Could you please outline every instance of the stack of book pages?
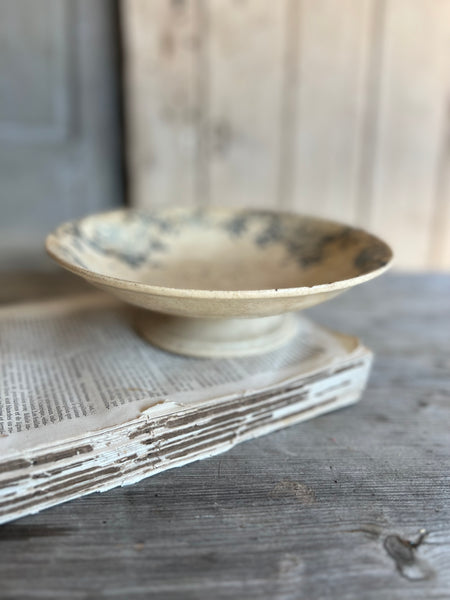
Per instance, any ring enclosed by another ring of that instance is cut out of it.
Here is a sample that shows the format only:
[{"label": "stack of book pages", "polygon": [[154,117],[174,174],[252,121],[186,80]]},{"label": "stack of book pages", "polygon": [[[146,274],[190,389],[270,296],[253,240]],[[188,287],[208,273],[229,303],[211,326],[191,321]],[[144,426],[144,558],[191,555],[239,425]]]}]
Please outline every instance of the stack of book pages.
[{"label": "stack of book pages", "polygon": [[365,386],[373,355],[354,338],[328,331],[300,316],[300,334],[284,347],[262,355],[232,359],[198,359],[173,355],[152,347],[133,331],[130,310],[106,296],[94,293],[73,298],[0,308],[0,523],[88,494],[134,483],[150,475],[223,452],[236,444],[356,402]]}]

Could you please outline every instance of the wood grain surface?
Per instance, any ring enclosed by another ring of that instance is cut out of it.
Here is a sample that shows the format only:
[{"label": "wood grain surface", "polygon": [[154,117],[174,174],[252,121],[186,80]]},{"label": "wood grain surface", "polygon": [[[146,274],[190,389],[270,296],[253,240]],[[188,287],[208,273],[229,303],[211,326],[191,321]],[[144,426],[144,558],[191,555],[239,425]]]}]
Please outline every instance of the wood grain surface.
[{"label": "wood grain surface", "polygon": [[[87,599],[102,598],[149,599],[271,598],[286,600],[309,599],[448,599],[450,582],[449,402],[450,398],[450,276],[429,275],[395,275],[369,283],[308,312],[324,324],[360,336],[377,354],[369,386],[360,404],[236,447],[226,454],[152,477],[134,486],[93,495],[0,527],[0,599]],[[46,294],[58,283],[50,273],[39,290],[37,274],[33,286],[28,277],[20,291],[19,276],[6,293],[8,279],[1,280],[2,301]],[[68,276],[58,289],[76,290],[75,280]]]}]

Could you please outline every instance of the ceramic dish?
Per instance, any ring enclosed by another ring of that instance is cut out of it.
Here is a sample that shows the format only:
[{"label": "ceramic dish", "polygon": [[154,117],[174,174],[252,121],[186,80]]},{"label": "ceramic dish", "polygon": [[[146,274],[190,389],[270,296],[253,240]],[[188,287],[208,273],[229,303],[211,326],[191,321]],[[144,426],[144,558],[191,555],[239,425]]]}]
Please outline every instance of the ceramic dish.
[{"label": "ceramic dish", "polygon": [[226,356],[264,352],[283,344],[297,332],[293,312],[327,300],[356,285],[378,276],[388,268],[392,258],[392,252],[384,242],[365,231],[329,221],[294,214],[248,209],[214,208],[203,209],[170,208],[145,211],[125,209],[94,215],[61,225],[46,241],[47,252],[61,265],[130,304],[141,308],[136,317],[137,328],[147,340],[172,352],[197,356]]}]

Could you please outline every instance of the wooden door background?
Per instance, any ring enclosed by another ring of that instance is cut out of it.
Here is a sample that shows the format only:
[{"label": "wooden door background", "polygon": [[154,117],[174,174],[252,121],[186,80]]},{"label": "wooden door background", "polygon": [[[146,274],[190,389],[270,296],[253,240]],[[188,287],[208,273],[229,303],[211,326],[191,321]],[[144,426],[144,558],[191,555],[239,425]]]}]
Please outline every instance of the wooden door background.
[{"label": "wooden door background", "polygon": [[304,211],[362,225],[385,237],[394,247],[399,268],[450,268],[450,0],[122,0],[121,9],[124,38],[129,167],[132,202],[142,206],[174,203],[251,205]]},{"label": "wooden door background", "polygon": [[0,0],[0,268],[33,267],[51,264],[45,257],[44,237],[61,222],[91,212],[103,210],[122,202],[118,80],[117,60],[118,50],[113,1],[105,0]]}]

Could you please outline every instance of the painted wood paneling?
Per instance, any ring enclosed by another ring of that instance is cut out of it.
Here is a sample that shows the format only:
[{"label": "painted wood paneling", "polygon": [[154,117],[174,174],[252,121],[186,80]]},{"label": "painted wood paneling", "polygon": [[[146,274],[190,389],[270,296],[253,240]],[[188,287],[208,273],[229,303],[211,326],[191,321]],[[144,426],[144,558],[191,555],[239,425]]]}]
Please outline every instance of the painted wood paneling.
[{"label": "painted wood paneling", "polygon": [[11,267],[11,262],[42,263],[46,260],[43,244],[44,236],[63,220],[105,209],[122,201],[118,93],[116,30],[113,5],[104,0],[93,3],[87,0],[0,0],[0,267]]},{"label": "painted wood paneling", "polygon": [[355,222],[357,214],[357,201],[356,188],[360,131],[364,97],[365,69],[367,63],[371,8],[370,0],[305,0],[301,3],[300,24],[298,95],[296,126],[292,133],[296,139],[293,193],[289,204],[297,210],[324,215],[337,220]]},{"label": "painted wood paneling", "polygon": [[287,16],[287,1],[263,2],[259,0],[248,0],[240,3],[233,0],[210,0],[207,5],[209,12],[209,123],[210,201],[215,204],[254,205],[275,206],[277,198],[278,174],[280,149],[280,128],[282,100],[284,46],[284,35]]},{"label": "painted wood paneling", "polygon": [[71,108],[68,82],[70,66],[69,62],[70,54],[73,50],[68,37],[67,5],[57,0],[41,0],[41,6],[44,10],[33,10],[33,3],[29,0],[17,2],[3,0],[0,6],[2,24],[0,38],[0,71],[2,75],[0,87],[0,140],[7,142],[60,140],[68,135],[69,119]]},{"label": "painted wood paneling", "polygon": [[[121,0],[125,20],[130,171],[132,183],[132,202],[139,204],[189,202],[263,206],[307,212],[368,227],[391,242],[397,254],[397,266],[407,268],[450,268],[449,103],[450,93],[450,2],[446,0],[285,0],[199,0],[169,1]],[[169,28],[176,50],[164,59],[163,41]],[[167,119],[167,106],[173,106],[174,118]],[[189,46],[187,38],[197,40]]]},{"label": "painted wood paneling", "polygon": [[447,108],[450,79],[450,3],[446,0],[427,2],[420,0],[390,0],[386,6],[384,51],[382,58],[378,126],[378,140],[373,167],[372,193],[367,200],[370,204],[370,227],[392,241],[399,264],[405,267],[425,268],[429,264],[430,250],[434,235],[433,220],[437,189],[437,181],[443,136],[448,135]]},{"label": "painted wood paneling", "polygon": [[154,205],[176,202],[254,204],[275,205],[278,172],[279,128],[281,113],[283,51],[286,1],[271,3],[250,0],[241,4],[231,0],[188,0],[181,2],[130,0],[122,4],[126,45],[126,71],[129,136],[129,166],[133,201],[141,205]]},{"label": "painted wood paneling", "polygon": [[200,32],[202,6],[200,0],[173,1],[161,0],[126,0],[122,5],[123,25],[126,49],[125,62],[125,71],[127,95],[126,100],[128,126],[129,168],[132,199],[140,205],[152,206],[168,203],[191,203],[195,201],[197,159],[199,151],[199,121],[204,112],[202,86],[203,79],[199,75],[203,41]]},{"label": "painted wood paneling", "polygon": [[450,95],[446,108],[446,117],[441,135],[442,143],[439,152],[439,158],[435,186],[436,193],[434,211],[431,227],[431,236],[428,263],[437,268],[450,270]]}]

